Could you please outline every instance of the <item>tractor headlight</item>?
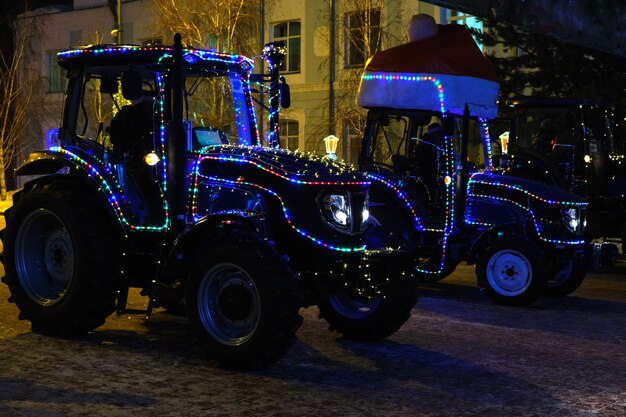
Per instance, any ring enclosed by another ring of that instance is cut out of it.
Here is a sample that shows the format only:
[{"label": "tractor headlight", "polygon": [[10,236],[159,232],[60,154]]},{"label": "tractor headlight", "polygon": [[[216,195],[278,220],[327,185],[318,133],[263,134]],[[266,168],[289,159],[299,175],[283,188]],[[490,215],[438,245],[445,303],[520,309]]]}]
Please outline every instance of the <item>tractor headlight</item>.
[{"label": "tractor headlight", "polygon": [[322,200],[322,210],[325,215],[324,217],[330,225],[343,231],[348,229],[348,228],[351,223],[351,214],[350,203],[348,194],[338,194],[332,193],[324,196]]},{"label": "tractor headlight", "polygon": [[320,194],[319,201],[322,217],[326,224],[341,232],[348,233],[357,233],[361,231],[365,222],[369,216],[369,211],[368,198],[367,194],[344,191],[333,191]]},{"label": "tractor headlight", "polygon": [[581,218],[581,210],[576,207],[567,207],[561,211],[563,221],[567,229],[572,232],[577,234],[581,234],[584,229],[584,222]]},{"label": "tractor headlight", "polygon": [[365,224],[369,218],[369,197],[367,194],[363,205],[361,219],[362,224]]}]

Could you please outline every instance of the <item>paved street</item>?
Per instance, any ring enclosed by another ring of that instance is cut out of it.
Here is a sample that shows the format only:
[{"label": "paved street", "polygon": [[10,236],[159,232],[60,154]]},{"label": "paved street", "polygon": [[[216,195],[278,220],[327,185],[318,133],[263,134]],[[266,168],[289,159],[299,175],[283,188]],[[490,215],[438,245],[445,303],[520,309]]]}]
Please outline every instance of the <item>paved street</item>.
[{"label": "paved street", "polygon": [[[591,275],[573,296],[560,299],[543,298],[531,308],[494,307],[473,284],[473,268],[462,266],[456,274],[439,284],[426,286],[406,326],[387,340],[369,344],[348,342],[328,331],[324,322],[318,319],[316,307],[302,310],[305,320],[298,334],[300,342],[270,371],[248,373],[227,371],[205,360],[185,331],[185,320],[157,310],[148,322],[140,316],[112,316],[104,326],[85,337],[66,339],[44,337],[31,333],[29,324],[18,320],[15,305],[7,303],[7,286],[0,285],[0,416],[307,416],[499,416],[626,417],[626,261],[622,261],[613,274]],[[145,299],[131,296],[132,307],[142,307]]]}]

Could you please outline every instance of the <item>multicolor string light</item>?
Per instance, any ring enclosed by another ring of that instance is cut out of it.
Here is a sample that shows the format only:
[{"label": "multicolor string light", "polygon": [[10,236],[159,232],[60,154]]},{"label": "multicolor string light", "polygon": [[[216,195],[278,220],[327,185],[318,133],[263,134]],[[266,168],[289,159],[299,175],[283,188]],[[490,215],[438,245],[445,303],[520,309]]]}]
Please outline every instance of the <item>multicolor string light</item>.
[{"label": "multicolor string light", "polygon": [[[454,211],[455,207],[454,201],[455,197],[455,191],[453,178],[455,177],[454,160],[454,149],[453,138],[447,135],[444,139],[444,150],[445,160],[444,162],[445,178],[449,179],[444,182],[446,198],[445,203],[445,209],[444,226],[443,230],[439,229],[427,228],[425,230],[431,232],[438,232],[442,233],[441,248],[441,256],[440,261],[437,267],[433,269],[428,269],[421,266],[416,266],[416,271],[424,274],[433,275],[441,274],[446,266],[447,245],[449,237],[454,231],[455,215]],[[443,117],[448,117],[445,113]]]},{"label": "multicolor string light", "polygon": [[[549,238],[545,236],[542,232],[541,224],[538,221],[534,212],[531,208],[523,205],[510,199],[482,194],[475,194],[473,197],[486,199],[484,200],[498,201],[514,205],[526,212],[533,222],[534,228],[540,240],[548,243],[552,243],[562,245],[580,245],[586,243],[583,238],[571,240],[565,240]],[[471,199],[468,203],[468,209],[465,215],[465,223],[482,227],[492,227],[497,225],[471,219],[470,215],[471,211],[470,207],[471,205]]]},{"label": "multicolor string light", "polygon": [[366,81],[371,80],[398,81],[421,82],[427,81],[432,83],[437,90],[440,106],[440,110],[443,115],[446,111],[445,109],[444,90],[441,81],[437,78],[433,76],[420,76],[378,73],[364,73],[361,78]]},{"label": "multicolor string light", "polygon": [[83,167],[88,176],[98,184],[100,190],[104,192],[111,207],[115,213],[119,223],[123,226],[133,230],[154,232],[166,230],[167,225],[159,226],[147,226],[134,224],[129,220],[122,207],[126,202],[124,197],[122,188],[116,180],[112,173],[108,169],[106,177],[100,170],[104,164],[99,160],[97,166],[93,165],[86,160],[75,153],[60,147],[51,147],[49,151],[53,154],[61,154],[67,157],[78,166]]},{"label": "multicolor string light", "polygon": [[[145,47],[133,45],[122,45],[101,47],[95,46],[90,46],[85,48],[61,51],[56,54],[59,58],[67,58],[87,54],[91,54],[96,56],[104,54],[121,53],[121,54],[151,51],[163,53],[163,57],[172,57],[174,49],[168,46],[151,46]],[[204,61],[215,61],[235,65],[240,65],[244,63],[246,71],[251,71],[255,64],[251,59],[241,55],[223,53],[217,51],[213,51],[193,49],[183,49],[183,57],[188,63],[193,63],[200,59]]]},{"label": "multicolor string light", "polygon": [[[225,179],[213,176],[205,176],[198,173],[196,178],[203,178],[204,180],[220,184],[232,185],[238,187],[245,186],[258,189],[270,194],[277,198],[281,205],[283,213],[288,224],[299,234],[317,244],[331,250],[342,252],[362,252],[366,250],[365,245],[356,247],[342,247],[325,242],[313,236],[304,230],[296,226],[293,222],[289,211],[280,195],[274,191],[270,189],[251,182]],[[198,194],[199,180],[195,185],[193,192],[194,196]],[[195,205],[192,209],[192,213],[197,213],[197,208]],[[194,218],[197,222],[201,217],[196,214]]]},{"label": "multicolor string light", "polygon": [[491,144],[491,140],[489,132],[489,127],[486,118],[478,118],[479,122],[481,125],[481,133],[482,141],[484,145],[485,149],[484,148],[485,156],[485,168],[489,171],[493,171],[493,157]]}]

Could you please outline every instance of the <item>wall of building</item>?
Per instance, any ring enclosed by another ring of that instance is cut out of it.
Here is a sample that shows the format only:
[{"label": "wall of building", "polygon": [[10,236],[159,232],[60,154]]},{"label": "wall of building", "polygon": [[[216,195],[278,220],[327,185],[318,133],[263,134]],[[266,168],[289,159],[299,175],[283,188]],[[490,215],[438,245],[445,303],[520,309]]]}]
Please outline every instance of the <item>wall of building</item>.
[{"label": "wall of building", "polygon": [[[273,41],[273,25],[289,21],[299,21],[301,26],[301,63],[299,71],[283,74],[291,88],[291,108],[281,110],[281,119],[298,121],[298,146],[300,150],[321,153],[325,152],[322,138],[332,133],[340,138],[338,156],[350,163],[356,163],[356,153],[358,138],[350,138],[346,126],[337,121],[333,126],[329,126],[330,46],[330,17],[329,2],[322,0],[272,0],[267,2],[264,23],[265,42]],[[106,43],[114,41],[111,31],[114,27],[114,15],[106,0],[74,0],[74,9],[68,10],[50,8],[23,15],[22,19],[36,19],[43,29],[32,45],[37,52],[30,57],[29,65],[39,68],[44,78],[49,76],[50,58],[57,51],[68,48],[73,44]],[[439,22],[445,22],[450,12],[437,6],[414,0],[373,0],[369,4],[379,4],[384,34],[381,47],[385,49],[407,41],[406,30],[410,17],[418,12],[432,15]],[[128,0],[122,2],[122,28],[124,32],[124,42],[139,44],[144,40],[162,37],[151,4],[153,0]],[[336,36],[335,95],[343,97],[350,107],[356,108],[356,85],[341,82],[346,71],[343,56],[346,43],[344,25],[346,13],[355,11],[359,0],[336,0]],[[41,115],[32,125],[29,132],[29,149],[39,148],[45,144],[45,135],[47,130],[60,126],[63,92],[47,92],[44,87],[36,101],[42,104]],[[170,43],[170,39],[164,39],[164,43]]]},{"label": "wall of building", "polygon": [[[286,74],[285,77],[291,87],[292,99],[292,110],[284,110],[281,117],[294,118],[296,108],[301,118],[297,119],[300,125],[300,148],[306,151],[324,153],[323,137],[332,134],[340,138],[338,157],[356,164],[355,142],[349,138],[345,127],[338,122],[333,126],[329,126],[330,54],[330,10],[328,1],[301,1],[294,3],[290,0],[275,0],[266,14],[266,41],[272,41],[272,25],[285,20],[300,20],[302,24],[302,49],[303,63],[301,72],[297,74]],[[369,3],[381,8],[384,29],[387,35],[383,37],[383,50],[406,41],[406,30],[410,17],[419,12],[430,13],[439,22],[439,8],[423,2],[404,0],[400,1],[388,0],[381,0]],[[334,78],[335,102],[341,97],[356,108],[356,88],[352,83],[346,91],[346,85],[342,84],[342,73],[345,69],[343,54],[346,43],[344,25],[346,13],[356,11],[359,3],[352,0],[336,0],[335,37],[336,58]]]}]

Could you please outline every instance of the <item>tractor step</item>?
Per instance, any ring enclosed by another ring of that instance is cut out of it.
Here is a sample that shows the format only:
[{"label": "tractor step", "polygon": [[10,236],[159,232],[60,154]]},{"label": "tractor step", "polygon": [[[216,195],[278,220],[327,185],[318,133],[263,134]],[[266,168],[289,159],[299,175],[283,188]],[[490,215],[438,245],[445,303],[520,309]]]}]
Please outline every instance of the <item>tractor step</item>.
[{"label": "tractor step", "polygon": [[119,289],[117,302],[116,309],[116,314],[120,315],[127,314],[144,314],[146,319],[150,318],[153,310],[153,297],[149,297],[148,305],[147,305],[146,309],[127,308],[129,288],[128,286]]}]

